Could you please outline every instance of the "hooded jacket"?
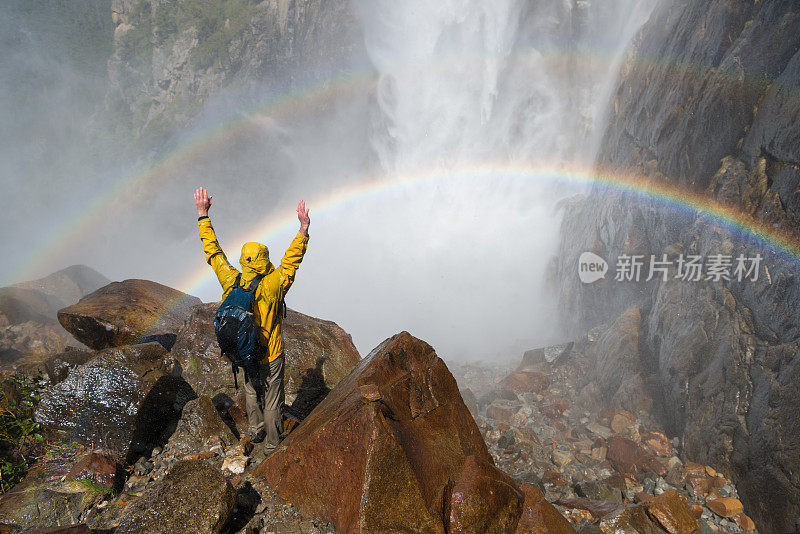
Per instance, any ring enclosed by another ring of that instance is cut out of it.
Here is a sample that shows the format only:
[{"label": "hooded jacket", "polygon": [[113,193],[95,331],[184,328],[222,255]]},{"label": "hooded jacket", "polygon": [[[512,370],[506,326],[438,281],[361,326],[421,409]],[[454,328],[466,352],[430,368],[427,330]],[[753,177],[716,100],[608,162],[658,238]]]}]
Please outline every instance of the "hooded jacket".
[{"label": "hooded jacket", "polygon": [[[283,348],[279,305],[293,283],[295,275],[307,248],[308,237],[298,232],[285,254],[277,270],[270,261],[268,248],[262,244],[250,242],[244,244],[239,262],[242,268],[240,285],[246,288],[259,273],[264,275],[255,292],[254,313],[256,323],[260,328],[260,343],[266,350],[264,361],[272,361],[282,354]],[[198,221],[199,233],[206,256],[206,260],[213,269],[223,289],[223,301],[231,290],[239,273],[229,262],[220,246],[209,218],[205,217]]]}]

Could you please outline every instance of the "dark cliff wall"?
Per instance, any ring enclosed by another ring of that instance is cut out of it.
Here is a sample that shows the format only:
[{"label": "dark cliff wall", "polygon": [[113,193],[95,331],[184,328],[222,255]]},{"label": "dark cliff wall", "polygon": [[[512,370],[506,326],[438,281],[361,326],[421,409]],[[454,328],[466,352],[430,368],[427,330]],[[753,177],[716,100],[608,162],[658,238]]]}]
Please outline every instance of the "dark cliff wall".
[{"label": "dark cliff wall", "polygon": [[156,149],[178,131],[188,126],[209,101],[226,89],[239,89],[239,97],[247,97],[247,86],[256,87],[260,95],[272,90],[278,93],[321,80],[333,80],[367,61],[360,25],[348,0],[112,0],[110,15],[114,24],[114,50],[108,65],[110,84],[103,113],[104,133],[127,144],[134,154],[138,151]]},{"label": "dark cliff wall", "polygon": [[[700,213],[675,210],[661,199],[635,197],[598,189],[566,203],[559,256],[553,266],[553,284],[560,293],[564,322],[577,331],[601,324],[611,324],[632,305],[641,310],[639,329],[639,363],[625,379],[644,384],[632,402],[654,401],[668,430],[682,437],[686,455],[719,467],[737,480],[748,511],[765,532],[797,532],[800,501],[800,304],[797,261],[745,233],[732,233]],[[694,0],[663,0],[639,35],[623,67],[597,166],[638,175],[649,181],[673,183],[737,209],[784,232],[800,233],[800,4],[794,1]],[[758,280],[686,282],[674,279],[635,283],[614,282],[614,259],[621,254],[668,255],[674,260],[679,254],[752,256],[759,251],[765,259]],[[577,275],[577,260],[582,251],[593,251],[610,261],[611,276],[593,284],[582,284]]]}]

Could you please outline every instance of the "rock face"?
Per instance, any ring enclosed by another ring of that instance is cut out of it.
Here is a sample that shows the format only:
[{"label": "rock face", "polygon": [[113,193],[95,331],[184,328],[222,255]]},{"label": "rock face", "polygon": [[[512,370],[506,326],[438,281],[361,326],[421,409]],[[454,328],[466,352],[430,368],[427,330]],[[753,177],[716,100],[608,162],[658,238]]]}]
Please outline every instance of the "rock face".
[{"label": "rock face", "polygon": [[133,279],[120,282],[114,282],[83,298],[77,303],[58,311],[58,320],[74,337],[95,350],[155,340],[169,349],[174,343],[176,335],[193,307],[201,303],[200,299],[151,281]]},{"label": "rock face", "polygon": [[226,445],[230,445],[234,440],[233,434],[223,421],[217,410],[209,397],[201,396],[186,403],[181,413],[181,417],[175,430],[169,440],[168,444],[177,450],[187,453],[198,450],[202,450],[204,445],[210,438],[219,436]]},{"label": "rock face", "polygon": [[420,532],[469,531],[476,531],[513,532],[519,518],[524,497],[514,483],[495,467],[472,417],[460,397],[455,380],[429,345],[403,332],[383,342],[348,375],[257,470],[284,499],[296,504],[308,514],[330,521],[342,532],[408,530]]},{"label": "rock face", "polygon": [[289,88],[293,92],[295,80],[299,83],[316,79],[332,80],[351,56],[365,56],[362,33],[352,5],[344,0],[305,0],[290,3],[233,1],[229,2],[158,3],[133,0],[114,0],[111,4],[111,15],[115,24],[113,53],[109,65],[109,84],[106,102],[112,129],[123,135],[134,135],[139,142],[133,146],[154,148],[170,134],[187,125],[202,107],[229,85],[245,86],[248,81],[267,85],[273,80],[291,80]]},{"label": "rock face", "polygon": [[[608,368],[626,368],[629,377],[647,376],[655,405],[669,408],[661,415],[669,434],[682,435],[685,454],[733,476],[742,492],[745,509],[752,511],[759,529],[771,532],[794,532],[800,512],[800,481],[787,474],[799,472],[800,456],[786,452],[800,448],[800,419],[796,418],[800,372],[796,356],[800,347],[800,287],[795,260],[747,234],[733,234],[706,216],[671,209],[659,198],[646,199],[608,192],[598,187],[585,197],[566,203],[559,256],[553,269],[566,323],[581,331],[614,321],[633,305],[641,311],[637,353],[620,346],[619,361],[605,361]],[[800,182],[800,102],[795,96],[800,78],[800,6],[795,2],[752,2],[741,0],[668,0],[659,3],[624,63],[597,164],[605,170],[641,176],[643,181],[678,186],[727,205],[787,235],[797,235],[800,224],[800,197],[795,193]],[[676,260],[680,253],[708,257],[713,254],[763,256],[758,280],[676,281],[674,267],[665,281],[658,277],[644,283],[650,255]],[[593,284],[581,284],[576,272],[578,256],[591,250],[613,264],[621,254],[641,254],[646,258],[641,282],[616,282],[611,275]],[[618,377],[610,376],[597,385],[603,393],[617,392]],[[620,331],[610,337],[633,339]]]},{"label": "rock face", "polygon": [[[333,322],[314,318],[289,309],[283,324],[285,367],[285,386],[286,402],[300,414],[304,416],[360,361],[360,357],[349,335]],[[179,334],[170,354],[182,365],[184,377],[197,392],[212,394],[231,385],[233,381],[230,363],[220,353],[213,327],[213,317],[220,303],[208,303],[195,307]]]},{"label": "rock face", "polygon": [[162,439],[161,435],[177,422],[184,404],[196,396],[187,383],[180,378],[166,360],[167,351],[156,342],[103,350],[88,362],[73,369],[67,378],[45,392],[36,411],[36,419],[50,430],[63,435],[70,441],[88,446],[101,446],[115,452],[121,461],[130,464],[140,455]]},{"label": "rock face", "polygon": [[170,534],[176,532],[191,532],[201,534],[216,534],[221,532],[234,507],[236,500],[236,493],[231,485],[219,471],[202,460],[186,460],[177,463],[161,481],[150,488],[138,499],[125,509],[123,518],[115,532],[121,534]]}]

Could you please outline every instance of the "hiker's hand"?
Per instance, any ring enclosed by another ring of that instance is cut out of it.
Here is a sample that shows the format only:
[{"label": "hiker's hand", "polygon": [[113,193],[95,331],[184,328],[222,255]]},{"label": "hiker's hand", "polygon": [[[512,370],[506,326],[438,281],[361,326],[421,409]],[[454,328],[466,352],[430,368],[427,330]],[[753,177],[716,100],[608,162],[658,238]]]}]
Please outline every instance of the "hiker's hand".
[{"label": "hiker's hand", "polygon": [[298,218],[300,222],[300,231],[303,235],[308,236],[308,229],[310,224],[309,211],[306,207],[304,200],[300,200],[297,208]]},{"label": "hiker's hand", "polygon": [[194,196],[195,203],[197,208],[198,216],[203,217],[208,216],[208,211],[211,206],[212,197],[208,195],[208,191],[201,187],[195,191]]}]

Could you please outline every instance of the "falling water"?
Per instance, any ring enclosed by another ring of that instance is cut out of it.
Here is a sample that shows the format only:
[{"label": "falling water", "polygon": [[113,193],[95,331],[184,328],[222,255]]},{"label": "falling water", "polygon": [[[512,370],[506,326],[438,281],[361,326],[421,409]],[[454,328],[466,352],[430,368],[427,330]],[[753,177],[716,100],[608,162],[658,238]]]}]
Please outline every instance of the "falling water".
[{"label": "falling water", "polygon": [[[654,0],[622,0],[595,6],[595,2],[555,0],[445,0],[440,2],[381,0],[360,0],[355,4],[363,25],[369,57],[380,74],[370,124],[370,141],[387,176],[432,171],[452,174],[477,167],[587,165],[593,161],[605,105],[625,47],[652,10]],[[392,250],[391,261],[373,267],[381,269],[390,282],[369,287],[374,301],[390,304],[391,312],[365,314],[358,323],[377,330],[372,341],[378,341],[390,323],[423,337],[449,355],[493,356],[498,349],[511,355],[533,343],[552,342],[558,337],[552,300],[543,284],[549,259],[554,254],[559,221],[554,207],[558,199],[578,191],[553,185],[552,180],[522,180],[499,171],[465,183],[457,179],[412,187],[379,206],[361,206],[350,213],[354,221],[372,220],[381,230],[371,246]],[[384,241],[403,243],[403,250],[389,248]]]}]

